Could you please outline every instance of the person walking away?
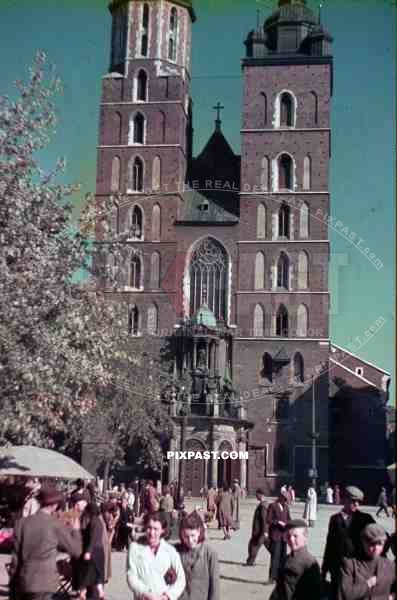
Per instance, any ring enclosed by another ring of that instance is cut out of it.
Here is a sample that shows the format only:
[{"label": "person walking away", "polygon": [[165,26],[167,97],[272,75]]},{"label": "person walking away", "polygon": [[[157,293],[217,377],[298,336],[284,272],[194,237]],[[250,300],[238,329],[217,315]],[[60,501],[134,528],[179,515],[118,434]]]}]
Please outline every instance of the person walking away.
[{"label": "person walking away", "polygon": [[128,495],[124,494],[121,501],[119,519],[117,524],[116,533],[116,546],[117,550],[122,551],[128,548],[129,542],[134,520],[133,507],[133,501],[132,504],[132,508],[128,503]]},{"label": "person walking away", "polygon": [[379,524],[370,524],[365,527],[361,533],[362,549],[357,558],[348,558],[343,560],[337,598],[339,600],[360,600],[369,598],[372,600],[389,600],[394,597],[395,575],[395,569],[393,563],[386,558],[382,556],[383,549],[386,539],[386,532]]},{"label": "person walking away", "polygon": [[233,519],[233,529],[237,531],[240,527],[240,508],[241,490],[238,479],[234,479],[232,488],[233,508],[232,521]]},{"label": "person walking away", "polygon": [[286,559],[284,564],[280,570],[277,580],[276,586],[270,596],[270,600],[320,600],[322,592],[322,585],[320,569],[319,565],[314,557],[307,550],[308,534],[307,523],[301,519],[290,520],[286,525],[286,537],[290,552]]},{"label": "person walking away", "polygon": [[284,532],[286,524],[291,518],[286,496],[281,491],[277,500],[269,505],[267,513],[267,522],[269,530],[269,539],[270,537],[269,551],[271,555],[269,574],[269,579],[268,583],[274,583],[277,579],[281,568],[285,561],[287,548],[284,536]]},{"label": "person walking away", "polygon": [[312,486],[310,486],[307,491],[307,495],[303,515],[303,519],[308,523],[309,527],[314,527],[317,517],[317,494],[315,488]]},{"label": "person walking away", "polygon": [[216,490],[212,487],[210,487],[208,491],[207,498],[207,512],[209,516],[209,520],[210,522],[214,520],[217,508],[216,499],[217,495]]},{"label": "person walking away", "polygon": [[218,506],[218,517],[220,526],[223,528],[224,536],[224,540],[231,539],[231,534],[233,522],[232,516],[233,514],[233,498],[229,490],[228,485],[224,485],[221,497]]},{"label": "person walking away", "polygon": [[336,505],[340,505],[341,503],[340,490],[339,485],[335,485],[334,488],[334,504]]},{"label": "person walking away", "polygon": [[175,548],[163,539],[166,526],[162,515],[158,512],[145,515],[144,522],[145,536],[144,540],[137,542],[132,542],[129,547],[127,563],[127,582],[134,595],[134,600],[178,600],[185,588],[186,580],[180,557]]},{"label": "person walking away", "polygon": [[252,525],[252,531],[248,546],[248,557],[246,561],[246,566],[253,566],[255,562],[258,553],[262,545],[269,546],[269,540],[267,518],[267,505],[264,492],[262,488],[258,488],[256,491],[256,499],[259,501],[254,513]]},{"label": "person walking away", "polygon": [[328,485],[326,493],[326,503],[329,504],[333,504],[334,491],[330,485]]},{"label": "person walking away", "polygon": [[331,578],[330,591],[330,600],[335,600],[337,597],[337,592],[339,576],[342,564],[344,558],[354,558],[361,554],[361,533],[366,526],[375,522],[373,518],[370,514],[360,511],[359,506],[364,498],[363,492],[358,488],[354,486],[348,486],[345,491],[345,499],[343,507],[341,511],[331,516],[329,524],[322,566],[321,570],[324,582],[329,572]]},{"label": "person walking away", "polygon": [[166,523],[167,530],[164,535],[164,539],[168,540],[171,536],[172,528],[173,517],[174,505],[174,501],[169,489],[169,487],[165,485],[162,490],[163,494],[160,500],[159,505],[159,511],[163,516]]},{"label": "person walking away", "polygon": [[10,573],[10,586],[12,593],[20,600],[51,600],[59,585],[59,577],[56,564],[59,550],[77,558],[81,554],[82,544],[79,518],[74,519],[72,527],[67,526],[54,516],[58,506],[64,500],[63,496],[57,489],[43,486],[38,495],[40,510],[34,514],[17,522],[14,529],[14,547],[11,560]]},{"label": "person walking away", "polygon": [[104,586],[109,578],[108,568],[110,548],[108,538],[105,522],[101,514],[101,510],[96,503],[89,503],[86,508],[83,515],[82,520],[85,524],[82,535],[83,539],[83,551],[81,556],[75,566],[75,581],[74,588],[79,590],[78,596],[79,600],[85,600],[87,595],[87,588],[95,588],[99,600],[104,600]]},{"label": "person walking away", "polygon": [[287,498],[289,506],[292,506],[295,502],[296,497],[295,492],[295,491],[292,485],[289,485],[287,488]]},{"label": "person walking away", "polygon": [[179,600],[219,600],[220,596],[219,566],[217,554],[208,544],[205,540],[205,531],[203,522],[200,516],[197,512],[194,512],[182,518],[180,526],[180,543],[175,546],[180,556],[184,571],[186,582],[186,587]]},{"label": "person walking away", "polygon": [[378,518],[382,512],[385,512],[387,517],[389,517],[388,506],[388,502],[387,497],[386,488],[382,486],[379,495],[377,502],[378,510],[376,513],[376,517]]}]

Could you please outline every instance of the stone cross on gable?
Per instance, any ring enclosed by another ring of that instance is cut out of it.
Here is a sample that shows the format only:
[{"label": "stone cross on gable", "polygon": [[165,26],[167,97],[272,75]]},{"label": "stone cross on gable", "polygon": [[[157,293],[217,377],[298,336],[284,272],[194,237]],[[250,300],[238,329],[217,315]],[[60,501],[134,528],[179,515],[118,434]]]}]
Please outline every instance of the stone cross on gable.
[{"label": "stone cross on gable", "polygon": [[224,110],[224,106],[220,104],[219,100],[216,105],[212,108],[217,111],[217,117],[215,121],[216,129],[218,132],[220,129],[221,122],[220,117],[220,112],[223,108]]}]

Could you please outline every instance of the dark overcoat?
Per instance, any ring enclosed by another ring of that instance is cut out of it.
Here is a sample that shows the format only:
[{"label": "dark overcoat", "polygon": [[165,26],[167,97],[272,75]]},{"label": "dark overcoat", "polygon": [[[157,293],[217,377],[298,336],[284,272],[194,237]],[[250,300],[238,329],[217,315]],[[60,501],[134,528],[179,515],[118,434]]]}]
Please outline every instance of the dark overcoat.
[{"label": "dark overcoat", "polygon": [[338,574],[343,558],[351,558],[358,557],[362,551],[362,547],[360,539],[361,532],[369,523],[376,523],[371,515],[357,510],[352,515],[350,522],[346,521],[341,512],[332,515],[330,519],[322,566],[322,570],[325,575],[328,571],[333,576]]},{"label": "dark overcoat", "polygon": [[306,547],[288,555],[286,559],[283,567],[277,580],[276,586],[271,595],[270,600],[321,600],[322,586],[320,568],[316,560],[308,551]]},{"label": "dark overcoat", "polygon": [[18,591],[24,593],[47,593],[56,591],[59,584],[59,577],[56,564],[59,551],[65,552],[74,557],[78,557],[82,550],[82,543],[80,531],[74,530],[64,524],[59,519],[41,510],[35,514],[20,520],[16,523],[14,530],[14,549],[11,561],[11,570],[13,581],[13,587]]}]

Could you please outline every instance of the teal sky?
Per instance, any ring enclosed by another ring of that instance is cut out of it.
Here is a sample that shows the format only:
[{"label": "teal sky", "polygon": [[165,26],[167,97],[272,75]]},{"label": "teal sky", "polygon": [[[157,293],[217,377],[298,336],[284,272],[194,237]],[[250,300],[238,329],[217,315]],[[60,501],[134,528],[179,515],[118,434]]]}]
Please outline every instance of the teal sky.
[{"label": "teal sky", "polygon": [[[334,73],[334,91],[332,109],[331,214],[365,241],[361,245],[369,248],[384,265],[379,270],[354,246],[334,230],[330,230],[332,245],[330,287],[332,291],[333,311],[331,318],[331,336],[338,345],[346,346],[357,337],[365,340],[365,332],[380,316],[387,322],[359,351],[359,355],[391,372],[394,380],[394,274],[395,202],[396,8],[390,0],[342,1],[330,0],[322,7],[322,21],[333,37]],[[0,0],[0,45],[2,60],[0,75],[0,93],[14,95],[14,79],[23,79],[37,49],[45,50],[63,81],[64,92],[57,100],[59,119],[56,136],[43,158],[43,166],[49,168],[60,155],[67,158],[66,181],[82,183],[82,193],[95,190],[95,169],[99,102],[101,81],[109,63],[110,19],[106,0]],[[214,112],[211,107],[219,100],[226,106],[222,116],[224,133],[236,152],[240,152],[240,122],[242,93],[240,60],[244,55],[244,40],[248,31],[256,26],[256,11],[260,7],[263,19],[270,13],[277,1],[233,0],[198,0],[195,4],[198,19],[193,28],[192,92],[194,104],[195,153],[199,151],[213,130]]]}]

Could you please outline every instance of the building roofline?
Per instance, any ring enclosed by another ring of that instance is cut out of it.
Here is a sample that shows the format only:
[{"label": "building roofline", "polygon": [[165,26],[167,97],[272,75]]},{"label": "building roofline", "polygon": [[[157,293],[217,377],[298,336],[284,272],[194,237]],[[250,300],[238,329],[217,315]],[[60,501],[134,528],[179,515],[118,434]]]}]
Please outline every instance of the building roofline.
[{"label": "building roofline", "polygon": [[365,378],[365,377],[359,375],[342,363],[339,362],[330,357],[329,360],[336,365],[337,365],[344,369],[351,374],[361,381],[379,390],[379,386]]},{"label": "building roofline", "polygon": [[371,361],[366,360],[359,356],[334,343],[332,341],[331,343],[331,348],[334,347],[355,358],[356,358],[362,362],[374,368],[382,373],[391,377],[391,373],[388,372],[373,363],[369,362]]}]

